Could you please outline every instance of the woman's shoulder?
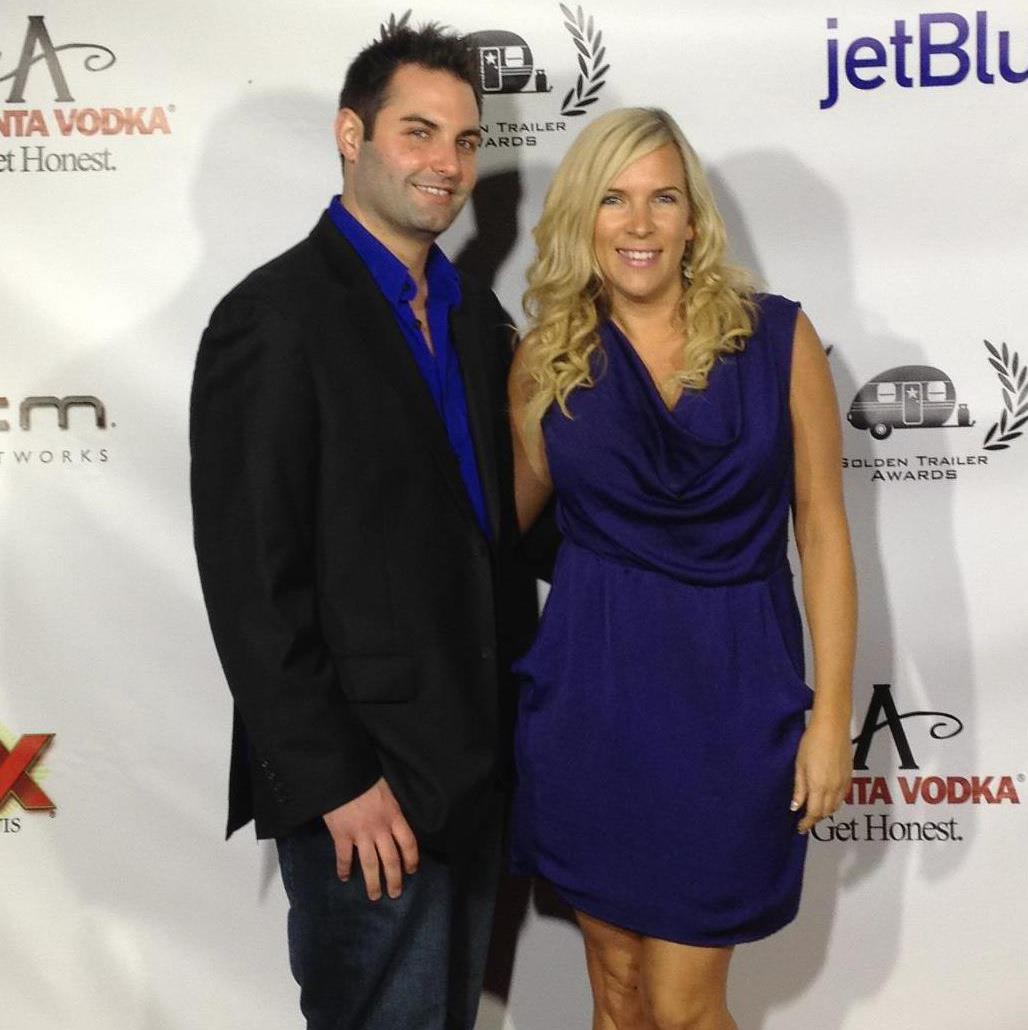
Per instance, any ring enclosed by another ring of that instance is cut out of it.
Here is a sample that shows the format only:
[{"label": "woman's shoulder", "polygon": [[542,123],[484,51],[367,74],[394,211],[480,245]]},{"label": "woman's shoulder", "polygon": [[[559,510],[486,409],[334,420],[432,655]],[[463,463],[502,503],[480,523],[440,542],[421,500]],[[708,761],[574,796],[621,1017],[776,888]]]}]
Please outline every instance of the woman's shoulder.
[{"label": "woman's shoulder", "polygon": [[801,302],[781,295],[765,292],[758,292],[752,297],[757,308],[759,322],[785,322],[791,328],[801,307]]},{"label": "woman's shoulder", "polygon": [[753,299],[757,307],[754,330],[749,350],[760,355],[765,367],[773,368],[775,378],[781,383],[783,391],[787,391],[791,376],[792,357],[796,323],[801,306],[799,302],[781,295],[761,292],[754,295]]}]

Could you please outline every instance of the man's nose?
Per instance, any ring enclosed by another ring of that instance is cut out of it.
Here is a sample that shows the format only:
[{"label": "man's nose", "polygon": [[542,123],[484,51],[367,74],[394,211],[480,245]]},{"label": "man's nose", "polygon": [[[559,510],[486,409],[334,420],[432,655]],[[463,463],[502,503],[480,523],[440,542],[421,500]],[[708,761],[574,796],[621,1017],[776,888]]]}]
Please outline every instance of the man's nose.
[{"label": "man's nose", "polygon": [[440,140],[435,143],[431,157],[431,166],[434,172],[448,178],[454,178],[460,175],[461,164],[456,142]]}]

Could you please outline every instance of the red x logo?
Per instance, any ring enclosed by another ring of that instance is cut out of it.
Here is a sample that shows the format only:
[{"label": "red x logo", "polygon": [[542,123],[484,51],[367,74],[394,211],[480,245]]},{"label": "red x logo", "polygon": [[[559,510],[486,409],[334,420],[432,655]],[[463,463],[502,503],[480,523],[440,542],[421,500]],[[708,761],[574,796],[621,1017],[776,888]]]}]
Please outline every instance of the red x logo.
[{"label": "red x logo", "polygon": [[54,734],[23,734],[10,752],[0,742],[0,810],[4,806],[10,794],[27,810],[54,810],[56,806],[42,789],[34,782],[29,773],[53,739]]}]

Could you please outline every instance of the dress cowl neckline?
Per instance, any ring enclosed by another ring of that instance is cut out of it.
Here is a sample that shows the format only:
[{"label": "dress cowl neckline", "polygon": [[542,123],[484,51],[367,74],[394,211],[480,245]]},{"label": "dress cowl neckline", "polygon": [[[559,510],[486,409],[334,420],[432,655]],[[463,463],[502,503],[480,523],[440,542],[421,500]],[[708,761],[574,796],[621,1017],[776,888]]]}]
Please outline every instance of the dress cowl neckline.
[{"label": "dress cowl neckline", "polygon": [[703,449],[719,451],[729,448],[738,441],[743,429],[743,409],[737,355],[731,354],[718,358],[710,372],[707,389],[703,390],[684,389],[672,407],[668,406],[634,345],[614,323],[608,320],[600,327],[600,335],[608,361],[623,366],[613,373],[644,395],[635,406],[638,410],[653,411],[663,434],[669,433],[678,439],[678,446],[691,442]]},{"label": "dress cowl neckline", "polygon": [[672,407],[668,407],[637,349],[613,322],[607,320],[598,331],[609,361],[624,366],[624,378],[644,394],[641,409],[654,411],[663,430],[705,448],[724,449],[738,441],[743,431],[743,404],[738,362],[735,354],[727,354],[717,359],[711,370],[707,390],[684,389]]}]

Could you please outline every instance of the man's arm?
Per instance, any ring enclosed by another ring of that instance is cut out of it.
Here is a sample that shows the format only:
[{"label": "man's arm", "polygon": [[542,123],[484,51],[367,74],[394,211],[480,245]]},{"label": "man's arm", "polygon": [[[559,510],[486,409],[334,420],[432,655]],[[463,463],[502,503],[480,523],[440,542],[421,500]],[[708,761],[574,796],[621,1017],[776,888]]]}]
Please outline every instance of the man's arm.
[{"label": "man's arm", "polygon": [[399,839],[408,870],[417,857],[413,837],[386,785],[373,743],[347,703],[332,657],[319,632],[316,593],[316,497],[320,461],[317,405],[311,374],[293,322],[257,298],[234,295],[219,305],[201,342],[194,379],[191,407],[192,490],[195,546],[210,623],[221,661],[255,756],[287,825],[293,826],[330,813],[340,872],[348,874],[354,846],[362,859],[370,896],[378,886],[378,858],[370,858],[380,839],[391,893],[399,874],[389,875],[398,863],[382,839],[385,830]]}]

